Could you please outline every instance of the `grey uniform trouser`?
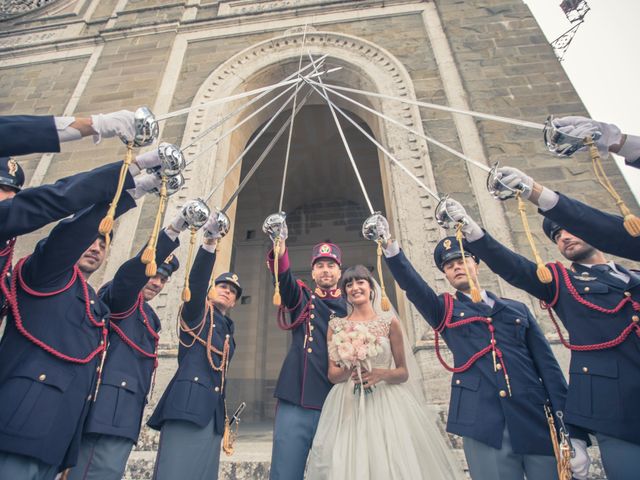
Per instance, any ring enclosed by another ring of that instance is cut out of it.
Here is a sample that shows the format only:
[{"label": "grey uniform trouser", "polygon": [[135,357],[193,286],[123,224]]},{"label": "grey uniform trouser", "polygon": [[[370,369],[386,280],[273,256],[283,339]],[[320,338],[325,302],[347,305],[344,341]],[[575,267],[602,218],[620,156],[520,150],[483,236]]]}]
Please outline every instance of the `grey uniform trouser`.
[{"label": "grey uniform trouser", "polygon": [[476,440],[467,437],[463,437],[464,450],[472,480],[530,480],[558,480],[556,461],[554,456],[517,454],[513,452],[512,446],[507,428],[505,427],[501,449],[496,449]]},{"label": "grey uniform trouser", "polygon": [[203,428],[186,421],[174,421],[168,420],[162,425],[160,439],[153,476],[153,480],[216,480],[218,476],[220,450],[222,435],[215,434],[213,419]]},{"label": "grey uniform trouser", "polygon": [[605,472],[607,476],[608,480],[635,480],[639,478],[638,469],[638,464],[640,457],[640,445],[632,443],[596,432],[596,436]]},{"label": "grey uniform trouser", "polygon": [[127,461],[134,443],[131,439],[109,435],[93,434],[83,434],[77,465],[71,469],[68,475],[68,480],[121,480],[124,474]]},{"label": "grey uniform trouser", "polygon": [[270,480],[303,480],[307,458],[313,442],[320,416],[320,410],[308,409],[285,401],[279,400],[276,414],[273,441],[270,474]]}]

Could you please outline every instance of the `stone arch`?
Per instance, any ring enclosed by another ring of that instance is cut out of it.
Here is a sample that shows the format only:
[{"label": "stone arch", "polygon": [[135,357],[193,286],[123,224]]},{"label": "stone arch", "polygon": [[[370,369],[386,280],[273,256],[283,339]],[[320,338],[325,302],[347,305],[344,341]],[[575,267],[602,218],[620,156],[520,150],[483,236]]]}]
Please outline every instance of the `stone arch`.
[{"label": "stone arch", "polygon": [[[408,72],[399,60],[379,45],[355,36],[336,32],[307,30],[304,50],[315,56],[328,55],[326,60],[343,67],[332,82],[394,96],[416,99],[414,87]],[[301,28],[248,47],[215,69],[201,86],[193,99],[193,106],[279,81],[297,69],[304,33]],[[424,193],[403,174],[380,157],[380,163],[387,212],[395,225],[395,232],[399,239],[424,238],[429,245],[439,240],[439,233],[433,221],[432,206]],[[275,109],[267,110],[205,154],[200,156],[188,167],[187,176],[189,180],[180,195],[170,198],[169,211],[179,208],[184,201],[210,191],[220,180],[228,167],[243,149],[249,137]],[[368,123],[378,141],[435,191],[435,184],[426,143],[421,139],[386,121],[380,121],[378,117],[345,101],[335,99],[337,104],[346,107]],[[235,102],[191,110],[184,129],[183,142],[190,141],[219,118],[237,107],[241,103]],[[358,98],[358,100],[422,132],[421,114],[417,107],[387,100]],[[398,309],[407,322],[407,330],[414,335],[413,341],[424,333],[424,322],[418,320],[410,305],[401,304]],[[212,198],[211,204],[219,206],[237,188],[239,167]],[[232,231],[220,246],[217,269],[221,271],[229,265]],[[415,261],[430,261],[422,241],[417,249],[408,241],[403,243]],[[187,150],[188,157],[195,155],[212,140],[206,139],[195,144]],[[169,293],[169,298],[178,299],[180,285],[176,282]],[[168,304],[169,318],[174,318],[177,308],[177,300]],[[186,245],[183,245],[179,258],[187,258]],[[414,202],[406,202],[406,192],[411,192]],[[401,209],[400,192],[405,192]],[[233,221],[233,209],[229,213]]]}]

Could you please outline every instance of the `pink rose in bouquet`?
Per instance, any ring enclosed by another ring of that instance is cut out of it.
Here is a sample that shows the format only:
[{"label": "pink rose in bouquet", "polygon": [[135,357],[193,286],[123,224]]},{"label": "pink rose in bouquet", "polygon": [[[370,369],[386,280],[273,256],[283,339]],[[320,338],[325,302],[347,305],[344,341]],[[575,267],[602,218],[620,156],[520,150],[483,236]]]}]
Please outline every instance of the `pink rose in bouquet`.
[{"label": "pink rose in bouquet", "polygon": [[[378,338],[368,331],[366,324],[350,323],[346,323],[345,326],[334,331],[331,342],[328,347],[330,359],[336,362],[337,365],[350,369],[356,367],[359,377],[363,369],[371,371],[371,359],[383,351]],[[366,387],[365,392],[368,393],[372,392],[371,387]],[[354,387],[354,393],[360,388],[359,384]]]}]

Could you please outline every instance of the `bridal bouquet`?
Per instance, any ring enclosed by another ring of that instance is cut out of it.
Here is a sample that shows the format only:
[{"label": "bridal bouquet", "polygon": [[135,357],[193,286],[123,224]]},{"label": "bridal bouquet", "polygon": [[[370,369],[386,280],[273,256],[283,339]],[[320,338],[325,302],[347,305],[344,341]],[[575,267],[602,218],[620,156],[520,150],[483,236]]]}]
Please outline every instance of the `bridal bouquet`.
[{"label": "bridal bouquet", "polygon": [[[355,367],[360,378],[362,370],[371,370],[371,359],[383,351],[378,338],[370,332],[365,324],[359,324],[349,323],[344,327],[334,331],[329,348],[329,356],[331,360],[335,361],[337,365],[351,369]],[[360,389],[360,384],[354,385],[354,394]],[[365,387],[365,393],[372,393],[371,387]]]}]

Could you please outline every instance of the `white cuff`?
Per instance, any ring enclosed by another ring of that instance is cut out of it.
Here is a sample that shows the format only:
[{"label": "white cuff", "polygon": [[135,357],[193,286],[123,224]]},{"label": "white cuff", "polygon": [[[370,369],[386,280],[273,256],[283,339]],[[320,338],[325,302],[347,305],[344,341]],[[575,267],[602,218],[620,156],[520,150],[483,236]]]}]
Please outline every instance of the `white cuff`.
[{"label": "white cuff", "polygon": [[60,131],[60,130],[64,130],[75,121],[75,117],[73,116],[55,116],[54,118],[54,122],[57,130]]},{"label": "white cuff", "polygon": [[385,257],[388,258],[394,257],[400,253],[400,248],[398,243],[395,239],[390,243],[388,243],[386,247],[383,247],[383,252]]},{"label": "white cuff", "polygon": [[640,137],[633,135],[627,135],[625,142],[617,154],[622,156],[629,162],[633,162],[639,158],[640,158]]},{"label": "white cuff", "polygon": [[79,130],[75,128],[70,126],[75,120],[75,116],[64,116],[60,117],[56,116],[54,120],[60,142],[76,141],[82,138],[82,134]]},{"label": "white cuff", "polygon": [[60,143],[79,140],[83,137],[80,131],[73,127],[70,126],[63,130],[58,130],[58,135]]},{"label": "white cuff", "polygon": [[207,244],[203,243],[201,246],[203,249],[210,253],[215,253],[216,251],[217,246],[217,242],[213,244]]},{"label": "white cuff", "polygon": [[538,201],[538,205],[541,211],[545,212],[553,208],[557,205],[560,197],[557,193],[545,187],[543,187],[542,191],[539,196]]},{"label": "white cuff", "polygon": [[164,231],[169,238],[174,242],[176,241],[179,236],[180,232],[177,232],[172,229],[166,228],[164,228]]}]

